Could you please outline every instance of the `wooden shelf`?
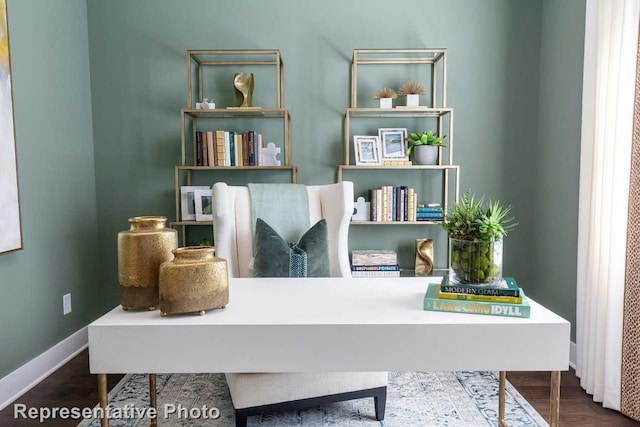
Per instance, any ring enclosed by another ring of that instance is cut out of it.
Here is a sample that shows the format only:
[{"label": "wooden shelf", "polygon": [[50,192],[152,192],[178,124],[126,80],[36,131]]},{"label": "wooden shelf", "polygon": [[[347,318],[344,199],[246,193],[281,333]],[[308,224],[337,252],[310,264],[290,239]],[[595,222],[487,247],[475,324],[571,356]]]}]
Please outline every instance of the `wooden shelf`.
[{"label": "wooden shelf", "polygon": [[350,117],[417,117],[427,117],[440,118],[449,114],[453,114],[453,108],[396,108],[398,107],[386,109],[382,108],[347,108],[347,115]]},{"label": "wooden shelf", "polygon": [[223,170],[227,171],[248,170],[268,170],[272,171],[276,170],[297,171],[297,166],[176,166],[176,170],[195,171],[201,171],[212,170],[219,171]]},{"label": "wooden shelf", "polygon": [[350,224],[353,225],[370,225],[374,226],[385,225],[391,225],[395,226],[400,225],[441,225],[443,221],[351,221]]},{"label": "wooden shelf", "polygon": [[175,222],[170,222],[170,226],[211,226],[213,225],[212,221],[173,221]]},{"label": "wooden shelf", "polygon": [[387,170],[396,169],[403,170],[445,170],[449,169],[453,170],[457,170],[461,167],[458,165],[422,165],[400,166],[394,166],[374,165],[370,166],[356,165],[338,165],[339,169],[350,170],[380,170],[378,169]]},{"label": "wooden shelf", "polygon": [[225,109],[182,109],[180,112],[194,118],[249,118],[253,117],[260,118],[280,118],[289,117],[289,113],[287,109],[281,108],[270,108],[248,109],[237,108],[229,109],[223,108]]}]

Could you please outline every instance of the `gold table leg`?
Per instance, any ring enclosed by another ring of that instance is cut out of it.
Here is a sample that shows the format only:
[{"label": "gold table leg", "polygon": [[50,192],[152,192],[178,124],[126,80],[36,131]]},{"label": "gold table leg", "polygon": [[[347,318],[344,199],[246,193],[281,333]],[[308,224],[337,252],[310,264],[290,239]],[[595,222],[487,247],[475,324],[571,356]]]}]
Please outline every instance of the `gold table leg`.
[{"label": "gold table leg", "polygon": [[107,407],[108,403],[107,384],[107,374],[98,374],[99,403],[102,410],[101,427],[109,427],[109,423]]},{"label": "gold table leg", "polygon": [[[150,406],[157,412],[156,379],[156,374],[149,374],[149,384],[150,402]],[[150,427],[157,427],[157,416],[151,418],[150,423]]]},{"label": "gold table leg", "polygon": [[500,371],[499,376],[499,404],[498,419],[500,427],[509,427],[504,418],[505,410],[505,395],[506,371]]},{"label": "gold table leg", "polygon": [[550,427],[557,427],[559,424],[559,409],[560,389],[561,375],[560,371],[551,371],[551,377],[550,410]]}]

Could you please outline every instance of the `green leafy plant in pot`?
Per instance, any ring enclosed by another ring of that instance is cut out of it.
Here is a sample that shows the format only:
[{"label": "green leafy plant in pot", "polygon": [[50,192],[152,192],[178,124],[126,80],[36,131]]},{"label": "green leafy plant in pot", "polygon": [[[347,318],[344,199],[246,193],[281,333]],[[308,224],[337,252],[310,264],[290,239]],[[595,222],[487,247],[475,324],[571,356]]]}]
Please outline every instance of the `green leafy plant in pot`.
[{"label": "green leafy plant in pot", "polygon": [[497,200],[490,200],[485,203],[484,196],[478,199],[468,190],[464,195],[460,203],[456,203],[451,211],[446,216],[445,220],[442,224],[450,239],[450,254],[449,281],[458,283],[485,284],[489,285],[502,280],[502,269],[503,239],[506,234],[517,226],[514,216],[510,216],[512,207]]},{"label": "green leafy plant in pot", "polygon": [[436,164],[438,155],[438,147],[446,146],[445,136],[436,136],[432,130],[419,133],[410,133],[406,140],[408,144],[407,155],[413,157],[415,163],[421,165],[431,165]]}]

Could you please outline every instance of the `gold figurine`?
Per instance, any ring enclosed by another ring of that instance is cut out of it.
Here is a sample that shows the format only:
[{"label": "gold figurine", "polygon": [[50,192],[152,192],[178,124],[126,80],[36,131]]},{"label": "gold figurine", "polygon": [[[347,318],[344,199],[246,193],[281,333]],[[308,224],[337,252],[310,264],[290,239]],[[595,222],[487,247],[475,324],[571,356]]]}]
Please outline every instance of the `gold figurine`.
[{"label": "gold figurine", "polygon": [[254,77],[253,73],[246,73],[236,73],[234,76],[234,84],[236,96],[238,104],[238,108],[251,108],[253,89],[254,91]]},{"label": "gold figurine", "polygon": [[433,272],[433,258],[434,252],[433,243],[433,239],[416,239],[415,276],[427,276]]}]

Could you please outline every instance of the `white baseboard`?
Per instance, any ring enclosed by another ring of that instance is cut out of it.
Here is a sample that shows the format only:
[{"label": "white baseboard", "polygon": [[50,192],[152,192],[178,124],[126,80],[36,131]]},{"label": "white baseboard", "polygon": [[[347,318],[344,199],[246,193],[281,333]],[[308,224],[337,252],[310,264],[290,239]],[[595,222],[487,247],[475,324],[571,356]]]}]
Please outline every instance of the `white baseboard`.
[{"label": "white baseboard", "polygon": [[0,379],[0,410],[5,408],[52,373],[86,348],[88,344],[88,336],[87,327],[84,327],[57,344],[51,348],[4,377]]}]

